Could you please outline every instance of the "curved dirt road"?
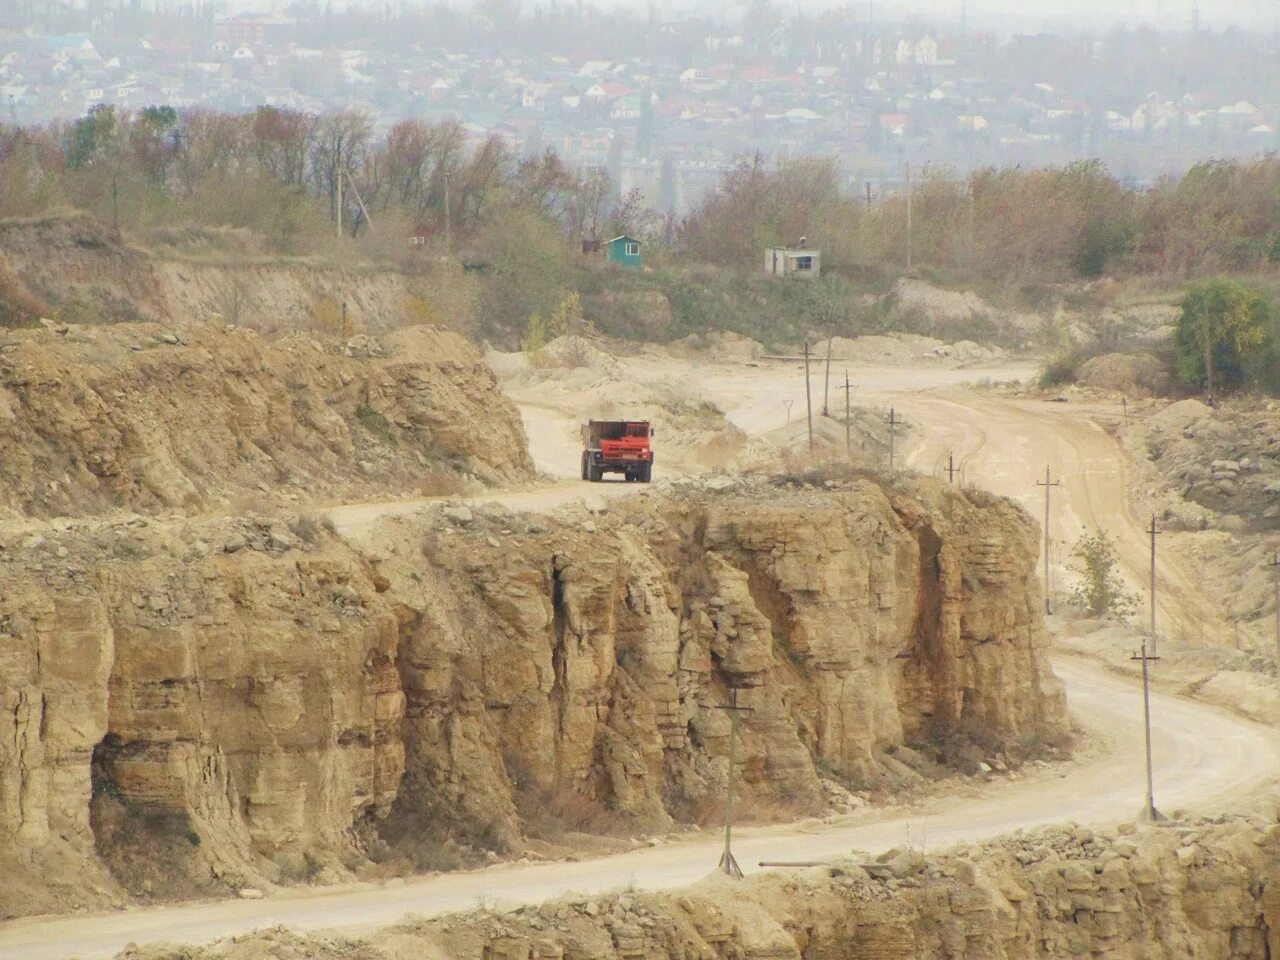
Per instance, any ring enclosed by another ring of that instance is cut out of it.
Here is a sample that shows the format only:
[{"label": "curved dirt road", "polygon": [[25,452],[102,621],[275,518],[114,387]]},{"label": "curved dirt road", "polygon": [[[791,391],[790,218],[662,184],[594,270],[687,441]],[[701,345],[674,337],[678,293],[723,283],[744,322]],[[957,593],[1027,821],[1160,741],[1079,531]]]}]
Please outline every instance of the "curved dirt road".
[{"label": "curved dirt road", "polygon": [[[428,915],[473,908],[482,902],[497,906],[539,901],[566,892],[593,893],[631,885],[660,889],[688,884],[709,874],[719,857],[719,840],[714,831],[692,840],[584,862],[499,866],[480,871],[414,879],[397,886],[296,894],[262,901],[233,901],[48,920],[23,920],[0,925],[0,960],[51,960],[109,958],[130,942],[202,942],[279,923],[301,930],[336,929],[354,933],[395,922],[407,913]],[[1016,829],[1071,819],[1088,822],[1132,820],[1142,804],[1141,698],[1137,687],[1077,661],[1056,663],[1076,714],[1090,736],[1111,742],[1101,758],[1059,776],[1047,770],[1026,781],[986,785],[972,799],[940,799],[910,810],[876,811],[834,824],[743,829],[736,833],[735,854],[750,874],[760,859],[819,859],[837,856],[855,848],[872,852],[903,844],[908,835],[931,846],[990,837]],[[1173,696],[1153,694],[1157,803],[1165,809],[1222,810],[1269,783],[1280,769],[1280,749],[1271,731],[1214,708]]]},{"label": "curved dirt road", "polygon": [[[1136,518],[1131,511],[1125,457],[1118,444],[1096,420],[1067,404],[993,398],[972,392],[905,396],[898,403],[920,428],[908,461],[920,471],[945,476],[948,454],[954,455],[960,480],[1020,502],[1037,520],[1044,517],[1044,489],[1035,485],[1043,479],[1046,464],[1061,486],[1054,488],[1050,520],[1051,590],[1065,593],[1070,549],[1082,533],[1104,531],[1115,544],[1122,572],[1143,604],[1135,621],[1146,624],[1150,576],[1150,539],[1145,529],[1151,518]],[[1217,603],[1200,588],[1193,567],[1174,550],[1161,550],[1157,567],[1157,631],[1160,637],[1182,645],[1233,645],[1236,632]]]},{"label": "curved dirt road", "polygon": [[[652,888],[684,885],[708,874],[719,856],[719,839],[709,833],[698,838],[581,863],[500,866],[477,872],[414,879],[395,886],[288,892],[269,900],[224,902],[0,924],[0,960],[51,960],[110,957],[130,942],[199,942],[276,924],[307,930],[334,928],[355,932],[396,921],[406,913],[432,914],[490,904],[538,901],[568,890],[589,893],[633,884]],[[1038,517],[1043,494],[1034,484],[1048,462],[1062,481],[1051,531],[1056,541],[1070,543],[1082,525],[1105,528],[1117,539],[1125,569],[1137,584],[1145,583],[1146,544],[1140,522],[1128,514],[1123,458],[1106,432],[1071,408],[991,397],[953,389],[966,376],[940,371],[858,371],[865,386],[860,399],[899,406],[918,428],[907,455],[912,466],[934,473],[952,451],[965,470],[963,480],[1019,500]],[[1069,705],[1088,739],[1107,746],[1091,760],[1017,781],[985,785],[963,798],[943,798],[909,810],[873,810],[831,825],[765,827],[738,831],[735,852],[745,866],[763,859],[821,859],[856,849],[876,851],[924,836],[930,846],[980,838],[1055,821],[1105,822],[1132,819],[1142,804],[1141,695],[1136,685],[1078,661],[1055,664],[1067,687]],[[1218,810],[1231,808],[1280,777],[1280,747],[1272,730],[1210,706],[1156,692],[1152,695],[1157,803],[1164,809]],[[783,399],[804,401],[803,381],[792,368],[738,370],[698,371],[704,393],[721,404],[737,426],[760,434],[783,423]],[[1215,631],[1220,621],[1211,601],[1195,592],[1192,573],[1171,558],[1162,567],[1161,621],[1185,632],[1200,624]],[[634,485],[596,486],[563,479],[543,488],[482,497],[520,509],[544,509],[568,501],[637,492]],[[570,412],[525,410],[539,466],[564,476],[560,464],[572,444]],[[341,530],[361,531],[386,514],[412,511],[427,501],[337,507],[332,513]]]}]

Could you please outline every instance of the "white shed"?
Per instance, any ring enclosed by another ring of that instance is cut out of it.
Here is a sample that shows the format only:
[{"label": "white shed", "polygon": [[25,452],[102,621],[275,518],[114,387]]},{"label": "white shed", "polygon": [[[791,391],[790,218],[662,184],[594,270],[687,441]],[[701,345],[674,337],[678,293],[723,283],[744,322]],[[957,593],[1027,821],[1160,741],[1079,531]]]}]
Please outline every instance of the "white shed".
[{"label": "white shed", "polygon": [[767,274],[777,277],[816,278],[820,275],[820,251],[801,247],[793,249],[779,248],[766,249],[765,268]]}]

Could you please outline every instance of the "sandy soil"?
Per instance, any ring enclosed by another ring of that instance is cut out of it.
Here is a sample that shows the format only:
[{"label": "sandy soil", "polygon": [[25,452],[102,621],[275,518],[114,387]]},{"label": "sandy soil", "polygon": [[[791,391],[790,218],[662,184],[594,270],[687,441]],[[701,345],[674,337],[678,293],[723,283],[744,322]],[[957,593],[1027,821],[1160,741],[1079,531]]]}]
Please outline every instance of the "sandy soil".
[{"label": "sandy soil", "polygon": [[[966,482],[1015,498],[1040,517],[1044,492],[1035,486],[1047,463],[1060,480],[1050,526],[1055,580],[1062,584],[1062,544],[1071,544],[1083,526],[1104,528],[1118,541],[1126,574],[1138,585],[1144,583],[1149,541],[1127,505],[1124,458],[1112,438],[1080,406],[1005,399],[992,392],[962,389],[962,384],[1028,376],[1029,364],[985,370],[851,368],[858,403],[897,407],[918,425],[903,455],[915,468],[936,473],[953,453]],[[196,942],[280,923],[302,929],[365,929],[396,920],[407,912],[432,914],[490,904],[537,901],[564,891],[592,892],[630,885],[670,888],[705,876],[718,860],[718,840],[702,835],[689,840],[578,863],[515,865],[368,887],[290,892],[269,899],[135,910],[109,915],[24,920],[0,925],[0,960],[108,957],[132,941]],[[1065,682],[1074,717],[1088,740],[1107,746],[1072,764],[913,808],[870,811],[842,821],[741,830],[734,849],[744,866],[768,859],[816,859],[855,849],[873,851],[923,838],[929,847],[1056,821],[1104,822],[1132,819],[1142,804],[1141,694],[1132,681],[1080,660],[1060,659],[1055,666]],[[1208,812],[1230,809],[1273,785],[1280,774],[1280,743],[1272,730],[1215,707],[1164,693],[1152,695],[1158,805]],[[788,363],[710,365],[642,357],[631,373],[693,382],[702,396],[720,406],[734,425],[756,438],[786,424],[788,399],[793,417],[804,415],[803,369]],[[581,396],[568,405],[558,396],[556,404],[522,408],[535,459],[550,479],[536,489],[500,492],[482,498],[532,512],[583,499],[601,506],[612,496],[645,495],[645,489],[623,483],[591,485],[579,482],[576,425],[591,401]],[[1172,554],[1162,561],[1159,617],[1171,641],[1218,640],[1224,623],[1212,598],[1197,593],[1195,569]],[[418,510],[424,501],[339,506],[330,511],[340,531],[359,537],[378,516]]]}]

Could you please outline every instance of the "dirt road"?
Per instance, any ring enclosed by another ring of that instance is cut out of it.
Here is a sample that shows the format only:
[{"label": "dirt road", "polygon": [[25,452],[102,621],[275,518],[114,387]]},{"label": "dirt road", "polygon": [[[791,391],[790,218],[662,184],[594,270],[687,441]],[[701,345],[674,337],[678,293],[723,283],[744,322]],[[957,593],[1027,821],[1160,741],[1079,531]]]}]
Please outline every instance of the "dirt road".
[{"label": "dirt road", "polygon": [[[110,957],[130,942],[201,942],[278,923],[305,930],[336,928],[351,933],[394,922],[407,913],[432,914],[472,908],[483,902],[496,906],[538,901],[571,891],[591,893],[632,885],[656,889],[684,885],[709,874],[719,856],[719,840],[713,831],[697,839],[585,862],[498,866],[481,871],[415,879],[396,886],[290,894],[268,900],[235,901],[46,920],[23,920],[0,925],[0,960],[53,960]],[[873,852],[905,843],[908,835],[933,847],[1068,819],[1092,823],[1132,819],[1142,805],[1140,692],[1134,685],[1073,660],[1055,664],[1067,685],[1069,701],[1091,737],[1110,746],[1097,760],[1068,770],[1061,778],[1049,771],[1026,781],[986,785],[970,799],[945,798],[910,810],[875,811],[833,824],[739,830],[734,853],[751,873],[760,859],[822,859],[857,849]],[[1170,696],[1153,697],[1157,803],[1165,809],[1225,810],[1273,780],[1280,768],[1280,749],[1272,732],[1214,708]]]}]

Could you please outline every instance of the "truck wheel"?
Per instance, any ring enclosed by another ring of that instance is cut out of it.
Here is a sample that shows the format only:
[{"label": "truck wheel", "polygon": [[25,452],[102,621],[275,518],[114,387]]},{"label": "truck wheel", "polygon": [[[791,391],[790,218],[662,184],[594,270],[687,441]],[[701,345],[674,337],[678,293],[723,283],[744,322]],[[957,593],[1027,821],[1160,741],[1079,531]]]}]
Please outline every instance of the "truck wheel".
[{"label": "truck wheel", "polygon": [[581,479],[585,481],[589,479],[589,456],[588,452],[584,450],[581,457]]},{"label": "truck wheel", "polygon": [[588,480],[591,482],[601,482],[603,475],[603,469],[595,465],[589,466]]},{"label": "truck wheel", "polygon": [[639,481],[643,483],[651,483],[652,464],[647,464],[639,469]]}]

